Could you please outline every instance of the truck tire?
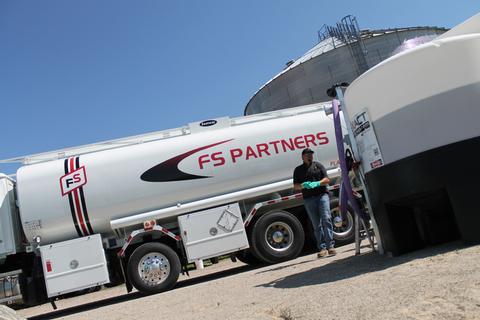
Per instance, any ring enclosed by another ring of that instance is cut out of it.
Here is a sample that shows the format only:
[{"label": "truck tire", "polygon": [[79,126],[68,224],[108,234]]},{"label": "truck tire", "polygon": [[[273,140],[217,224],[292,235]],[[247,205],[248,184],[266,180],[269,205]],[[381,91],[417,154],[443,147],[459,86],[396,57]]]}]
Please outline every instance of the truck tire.
[{"label": "truck tire", "polygon": [[247,250],[243,250],[239,252],[235,255],[238,260],[246,264],[253,266],[259,265],[261,264],[261,260],[260,262],[247,248]]},{"label": "truck tire", "polygon": [[142,293],[151,294],[158,293],[169,290],[174,287],[178,279],[181,267],[179,258],[175,251],[168,246],[162,243],[150,242],[142,245],[135,249],[129,259],[127,269],[128,275],[134,287]]},{"label": "truck tire", "polygon": [[305,239],[304,231],[301,223],[294,215],[288,212],[279,210],[265,213],[255,223],[252,230],[251,239],[251,253],[261,262],[272,264],[296,258],[300,253],[303,248]]},{"label": "truck tire", "polygon": [[121,262],[116,251],[117,250],[109,250],[106,252],[107,256],[107,264],[109,272],[109,278],[110,282],[103,285],[106,287],[109,288],[117,286],[125,282],[124,277],[121,266]]},{"label": "truck tire", "polygon": [[337,247],[338,246],[348,244],[353,242],[355,238],[354,227],[354,215],[353,210],[349,205],[347,208],[346,219],[342,219],[339,204],[339,198],[334,198],[330,200],[330,206],[333,228],[333,236]]}]

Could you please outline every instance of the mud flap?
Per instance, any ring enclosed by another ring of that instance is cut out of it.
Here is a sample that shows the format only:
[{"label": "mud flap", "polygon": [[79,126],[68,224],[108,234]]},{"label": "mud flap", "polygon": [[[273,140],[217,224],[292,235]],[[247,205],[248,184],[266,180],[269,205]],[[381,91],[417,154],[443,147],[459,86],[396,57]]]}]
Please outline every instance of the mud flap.
[{"label": "mud flap", "polygon": [[178,240],[177,245],[178,250],[181,254],[179,258],[180,258],[181,266],[181,270],[182,274],[189,276],[188,267],[187,269],[188,264],[188,260],[187,260],[185,248],[183,244],[183,241],[179,241]]},{"label": "mud flap", "polygon": [[126,272],[127,268],[127,260],[123,257],[118,257],[120,263],[122,274],[124,278],[127,291],[129,294],[133,289],[133,285],[132,285],[128,276],[128,273]]}]

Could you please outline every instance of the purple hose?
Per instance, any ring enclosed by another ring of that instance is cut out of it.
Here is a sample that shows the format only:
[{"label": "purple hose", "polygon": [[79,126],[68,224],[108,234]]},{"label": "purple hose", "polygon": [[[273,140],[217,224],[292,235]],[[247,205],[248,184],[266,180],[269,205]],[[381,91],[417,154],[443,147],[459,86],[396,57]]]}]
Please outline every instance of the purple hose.
[{"label": "purple hose", "polygon": [[342,178],[342,183],[340,187],[340,191],[339,196],[340,194],[339,201],[340,211],[343,222],[344,221],[347,219],[347,213],[346,215],[347,210],[348,200],[348,196],[347,196],[345,188],[343,184],[343,180]]},{"label": "purple hose", "polygon": [[341,200],[340,207],[342,218],[346,217],[347,205],[347,198],[350,203],[354,211],[360,218],[364,219],[364,215],[363,211],[359,207],[358,203],[354,197],[350,180],[348,174],[348,170],[346,165],[342,131],[340,120],[339,107],[339,102],[337,99],[333,99],[332,104],[333,108],[333,112],[337,150],[339,157],[341,171],[342,177],[342,182],[340,200]]}]

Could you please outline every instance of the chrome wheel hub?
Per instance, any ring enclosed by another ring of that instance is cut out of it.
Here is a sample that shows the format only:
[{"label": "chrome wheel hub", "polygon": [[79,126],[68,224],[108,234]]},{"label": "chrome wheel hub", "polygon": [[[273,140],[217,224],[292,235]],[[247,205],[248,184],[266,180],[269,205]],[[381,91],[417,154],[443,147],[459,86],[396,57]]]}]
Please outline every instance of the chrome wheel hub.
[{"label": "chrome wheel hub", "polygon": [[283,232],[279,231],[275,231],[272,235],[272,240],[276,243],[281,243],[283,241],[284,237],[284,236]]},{"label": "chrome wheel hub", "polygon": [[340,216],[336,216],[335,218],[334,216],[333,222],[334,226],[338,228],[341,228],[343,224],[342,218]]},{"label": "chrome wheel hub", "polygon": [[162,254],[158,252],[152,252],[143,256],[140,261],[138,267],[138,273],[140,277],[144,283],[150,286],[154,286],[159,284],[166,280],[166,279],[170,273],[170,264],[168,259]]},{"label": "chrome wheel hub", "polygon": [[342,218],[341,213],[339,208],[336,208],[331,211],[332,216],[333,232],[339,236],[346,236],[351,230],[354,226],[354,221],[351,213],[350,212],[346,212],[346,218],[344,221]]},{"label": "chrome wheel hub", "polygon": [[265,234],[265,240],[270,248],[276,251],[284,251],[288,249],[292,246],[294,238],[293,231],[289,225],[283,222],[274,222],[267,227]]}]

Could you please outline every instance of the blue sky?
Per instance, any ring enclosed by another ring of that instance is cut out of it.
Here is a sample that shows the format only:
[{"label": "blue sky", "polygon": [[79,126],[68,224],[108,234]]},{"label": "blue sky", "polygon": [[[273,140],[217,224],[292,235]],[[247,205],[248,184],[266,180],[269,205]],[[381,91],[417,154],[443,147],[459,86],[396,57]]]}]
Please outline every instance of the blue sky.
[{"label": "blue sky", "polygon": [[[250,97],[267,81],[284,68],[286,61],[297,58],[316,44],[316,32],[324,24],[333,24],[349,13],[356,16],[361,28],[383,28],[417,26],[431,26],[452,27],[480,11],[480,1],[319,1],[207,1],[122,1],[118,0],[98,1],[33,1],[1,0],[0,5],[0,104],[1,116],[0,159],[35,153],[176,127],[195,121],[222,116],[241,116]],[[0,172],[13,173],[16,166],[0,164]]]}]

